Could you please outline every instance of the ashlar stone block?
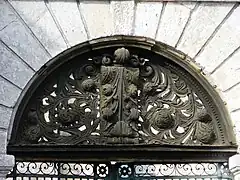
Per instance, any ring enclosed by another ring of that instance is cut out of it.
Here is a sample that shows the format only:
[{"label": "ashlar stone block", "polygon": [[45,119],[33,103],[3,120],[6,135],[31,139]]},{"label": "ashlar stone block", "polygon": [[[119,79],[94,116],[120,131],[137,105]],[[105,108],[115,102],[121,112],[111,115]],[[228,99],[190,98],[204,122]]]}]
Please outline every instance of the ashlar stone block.
[{"label": "ashlar stone block", "polygon": [[0,78],[0,104],[6,105],[6,106],[10,107],[14,106],[17,100],[17,99],[21,92],[21,90],[7,81],[1,77]]},{"label": "ashlar stone block", "polygon": [[90,38],[95,38],[103,36],[108,36],[112,35],[113,31],[113,20],[112,15],[110,10],[110,6],[109,2],[103,1],[82,1],[80,5],[80,8],[83,14],[83,16],[85,19],[90,36]]},{"label": "ashlar stone block", "polygon": [[24,87],[31,77],[33,76],[34,72],[31,68],[26,65],[22,60],[8,49],[4,44],[0,42],[0,74],[4,77],[18,86],[22,88],[24,88]]},{"label": "ashlar stone block", "polygon": [[35,35],[39,40],[52,56],[54,56],[66,49],[66,45],[54,21],[44,2],[44,1],[35,0],[31,1],[19,1],[11,0],[10,2],[22,18],[33,32]]},{"label": "ashlar stone block", "polygon": [[236,109],[240,108],[240,103],[239,105],[240,99],[240,84],[239,84],[235,87],[234,87],[231,89],[225,92],[224,91],[224,95],[226,98],[227,105],[230,111],[236,110]]},{"label": "ashlar stone block", "polygon": [[135,21],[134,34],[138,36],[143,36],[148,37],[155,38],[157,29],[163,4],[162,2],[141,2],[137,4],[136,11],[136,17]]},{"label": "ashlar stone block", "polygon": [[[212,72],[212,76],[216,81],[221,89],[224,91],[240,81],[240,50],[237,51],[237,52],[233,54],[230,58],[226,60],[224,64],[222,64],[213,74]],[[240,91],[239,94],[240,96]]]},{"label": "ashlar stone block", "polygon": [[87,36],[86,32],[84,28],[84,25],[81,18],[80,13],[78,9],[77,2],[75,1],[59,1],[51,0],[50,3],[50,4],[52,11],[55,15],[63,31],[63,32],[66,36],[66,37],[70,44],[72,46],[85,41],[87,40]]},{"label": "ashlar stone block", "polygon": [[0,154],[5,154],[6,153],[7,139],[7,131],[3,129],[0,129]]},{"label": "ashlar stone block", "polygon": [[[158,31],[156,39],[162,42],[172,46],[176,46],[175,45],[180,37],[181,34],[185,26],[191,11],[191,9],[180,3],[172,2],[168,2],[165,8],[160,22]],[[188,3],[191,4],[193,3]]]},{"label": "ashlar stone block", "polygon": [[[0,31],[6,27],[10,24],[16,21],[17,21],[17,19],[15,15],[8,7],[8,6],[5,1],[1,0],[3,1],[0,1],[0,18],[1,16],[0,25]],[[3,18],[4,17],[6,18]]]},{"label": "ashlar stone block", "polygon": [[240,145],[240,117],[239,119],[240,115],[240,110],[233,112],[230,113],[230,114],[232,122],[233,122],[236,136],[237,143]]},{"label": "ashlar stone block", "polygon": [[0,129],[8,129],[8,127],[10,123],[11,115],[13,110],[12,108],[8,108],[1,105],[0,106]]},{"label": "ashlar stone block", "polygon": [[23,59],[32,67],[36,70],[37,70],[45,63],[46,63],[49,58],[49,57],[43,49],[39,44],[26,29],[21,22],[17,21],[17,22],[12,23],[7,27],[4,30],[0,31],[0,37],[4,42],[6,44]]},{"label": "ashlar stone block", "polygon": [[239,7],[235,9],[231,15],[225,22],[215,35],[211,41],[209,42],[200,55],[196,57],[196,61],[203,65],[209,73],[210,72],[211,72],[221,63],[237,48],[239,47],[240,37],[240,23],[239,19],[240,15],[240,7]]},{"label": "ashlar stone block", "polygon": [[221,22],[234,5],[234,3],[201,3],[198,8],[194,11],[188,24],[188,25],[185,30],[182,38],[180,43],[177,48],[182,51],[188,54],[189,56],[194,57],[207,40],[212,34],[216,28]]},{"label": "ashlar stone block", "polygon": [[15,160],[14,156],[5,154],[0,154],[0,180],[5,180],[6,175],[8,174],[11,169],[12,171],[12,169],[14,165],[14,158]]},{"label": "ashlar stone block", "polygon": [[113,14],[114,26],[114,34],[120,34],[127,35],[131,35],[133,32],[134,18],[135,14],[134,12],[135,8],[135,4],[134,0],[128,0],[122,1],[115,0],[111,1],[111,9]]}]

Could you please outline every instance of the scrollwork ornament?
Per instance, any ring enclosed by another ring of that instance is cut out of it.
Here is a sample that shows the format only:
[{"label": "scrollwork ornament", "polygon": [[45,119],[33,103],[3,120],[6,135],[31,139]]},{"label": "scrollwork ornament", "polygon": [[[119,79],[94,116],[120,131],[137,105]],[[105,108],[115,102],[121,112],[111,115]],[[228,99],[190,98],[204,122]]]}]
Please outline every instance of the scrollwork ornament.
[{"label": "scrollwork ornament", "polygon": [[93,59],[93,63],[98,66],[102,64],[102,58],[100,57],[94,57]]},{"label": "scrollwork ornament", "polygon": [[76,121],[77,119],[77,113],[73,111],[71,110],[73,109],[60,109],[58,112],[58,121],[63,125],[67,125],[72,123]]},{"label": "scrollwork ornament", "polygon": [[102,64],[107,66],[112,64],[112,61],[110,57],[108,56],[104,56],[102,59]]},{"label": "scrollwork ornament", "polygon": [[93,65],[87,65],[86,64],[85,69],[86,74],[92,76],[96,74],[97,72],[97,70],[95,66]]},{"label": "scrollwork ornament", "polygon": [[143,86],[143,93],[149,94],[149,93],[153,92],[155,87],[154,83],[150,82],[146,82]]},{"label": "scrollwork ornament", "polygon": [[[195,85],[190,83],[189,79],[164,60],[158,63],[153,59],[146,57],[142,57],[138,54],[131,54],[127,48],[117,48],[113,54],[106,53],[101,49],[91,55],[95,57],[85,57],[86,61],[85,64],[74,62],[74,66],[69,63],[66,69],[58,73],[58,77],[50,78],[45,81],[46,85],[42,84],[31,101],[27,106],[27,110],[24,116],[25,121],[23,123],[21,140],[34,144],[45,143],[58,144],[79,145],[126,144],[143,144],[194,145],[215,145],[219,142],[218,138],[219,132],[217,125],[214,121],[215,116],[211,109],[207,109],[206,102],[201,100],[198,90]],[[76,64],[80,65],[75,67]]]},{"label": "scrollwork ornament", "polygon": [[141,75],[143,77],[147,77],[153,74],[154,71],[152,67],[148,65],[144,66],[143,65],[140,69]]},{"label": "scrollwork ornament", "polygon": [[132,66],[135,67],[139,67],[140,65],[140,61],[138,57],[139,56],[132,56],[129,61]]}]

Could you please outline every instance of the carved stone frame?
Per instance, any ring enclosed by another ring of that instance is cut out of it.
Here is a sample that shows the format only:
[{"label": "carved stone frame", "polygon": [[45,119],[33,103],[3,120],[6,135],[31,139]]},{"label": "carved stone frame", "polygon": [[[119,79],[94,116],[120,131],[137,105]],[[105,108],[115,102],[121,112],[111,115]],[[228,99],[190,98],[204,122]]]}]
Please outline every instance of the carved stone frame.
[{"label": "carved stone frame", "polygon": [[[88,161],[117,160],[125,160],[130,161],[134,160],[143,161],[168,161],[189,162],[204,161],[221,162],[225,161],[236,152],[237,147],[230,118],[224,103],[215,89],[208,81],[201,68],[196,65],[190,57],[179,51],[167,45],[148,38],[127,36],[113,36],[111,37],[101,38],[80,44],[67,50],[55,57],[43,66],[35,75],[28,84],[23,92],[17,105],[17,110],[14,116],[14,120],[11,138],[8,148],[8,154],[12,154],[20,158],[40,159],[46,157],[56,159],[64,159],[69,160],[77,158]],[[120,145],[108,146],[104,145],[100,146],[91,145],[82,147],[80,146],[66,146],[62,145],[54,146],[51,145],[43,146],[30,145],[26,146],[17,145],[14,143],[16,138],[20,120],[27,104],[33,93],[42,81],[56,69],[63,64],[73,58],[87,52],[109,48],[112,47],[124,47],[135,48],[141,50],[145,50],[163,56],[179,66],[191,75],[194,80],[200,84],[207,93],[209,99],[209,103],[219,116],[219,120],[225,128],[224,130],[224,138],[227,143],[222,146],[204,146],[199,147],[178,145],[174,146],[162,145],[161,146],[155,145],[150,146],[144,145],[130,146],[132,145]]]}]

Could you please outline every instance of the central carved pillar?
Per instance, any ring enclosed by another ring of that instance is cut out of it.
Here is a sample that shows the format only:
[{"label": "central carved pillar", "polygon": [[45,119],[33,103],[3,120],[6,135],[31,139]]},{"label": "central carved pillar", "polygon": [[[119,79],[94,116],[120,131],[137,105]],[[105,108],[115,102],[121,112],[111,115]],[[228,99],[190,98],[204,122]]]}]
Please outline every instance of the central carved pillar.
[{"label": "central carved pillar", "polygon": [[139,142],[137,130],[135,129],[133,124],[137,122],[139,117],[137,97],[138,90],[137,89],[139,77],[139,68],[136,68],[127,66],[131,62],[129,58],[131,53],[126,49],[122,48],[115,51],[114,56],[114,61],[112,64],[110,59],[106,58],[102,61],[104,65],[101,67],[100,90],[100,105],[102,117],[104,120],[101,124],[101,128],[104,132],[104,135],[108,136],[107,142],[112,143],[137,143]]}]

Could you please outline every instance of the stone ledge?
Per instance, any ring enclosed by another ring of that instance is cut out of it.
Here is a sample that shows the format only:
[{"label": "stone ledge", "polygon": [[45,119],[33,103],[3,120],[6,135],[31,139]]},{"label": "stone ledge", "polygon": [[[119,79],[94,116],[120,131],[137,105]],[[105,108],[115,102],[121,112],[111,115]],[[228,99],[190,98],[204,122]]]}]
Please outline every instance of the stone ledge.
[{"label": "stone ledge", "polygon": [[0,154],[0,179],[2,179],[6,177],[6,176],[9,172],[13,168],[15,159],[13,155]]},{"label": "stone ledge", "polygon": [[229,167],[230,171],[235,175],[233,176],[240,175],[240,154],[237,154],[229,158]]}]

